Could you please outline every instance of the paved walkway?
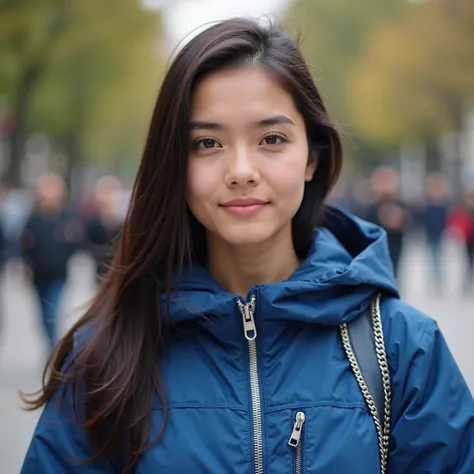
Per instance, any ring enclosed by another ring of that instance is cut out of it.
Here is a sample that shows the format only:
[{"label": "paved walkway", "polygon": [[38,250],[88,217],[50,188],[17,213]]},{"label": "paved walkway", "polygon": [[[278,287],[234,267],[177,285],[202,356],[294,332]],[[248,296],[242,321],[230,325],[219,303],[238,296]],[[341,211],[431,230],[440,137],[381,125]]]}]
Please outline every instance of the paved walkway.
[{"label": "paved walkway", "polygon": [[[25,390],[37,389],[45,354],[45,349],[36,319],[35,300],[31,291],[25,284],[20,275],[9,274],[3,283],[4,317],[0,350],[0,473],[5,474],[19,474],[22,460],[39,413],[26,413],[19,410],[20,402],[17,391],[20,387]],[[454,246],[448,245],[446,255],[446,279],[449,283],[446,291],[443,295],[431,292],[426,281],[430,271],[424,248],[420,243],[412,242],[407,250],[402,267],[402,296],[406,300],[437,319],[444,332],[472,390],[474,390],[474,353],[472,339],[474,332],[474,299],[463,299],[458,291],[462,276],[462,253]],[[63,313],[67,315],[63,321],[63,328],[68,327],[81,312],[80,305],[88,301],[93,294],[92,277],[93,269],[89,260],[79,256],[71,264],[71,279]]]}]

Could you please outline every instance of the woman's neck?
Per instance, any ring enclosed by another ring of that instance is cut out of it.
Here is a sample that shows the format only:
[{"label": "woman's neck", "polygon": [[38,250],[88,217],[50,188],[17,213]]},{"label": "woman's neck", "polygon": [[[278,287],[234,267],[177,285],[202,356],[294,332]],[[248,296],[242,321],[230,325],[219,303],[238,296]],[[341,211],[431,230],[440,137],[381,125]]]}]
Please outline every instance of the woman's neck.
[{"label": "woman's neck", "polygon": [[253,286],[260,284],[282,281],[290,277],[293,272],[297,269],[300,263],[294,249],[290,231],[290,235],[281,235],[270,241],[260,245],[242,247],[230,245],[224,242],[210,239],[208,241],[208,270],[219,283],[231,293],[239,294],[245,297]]}]

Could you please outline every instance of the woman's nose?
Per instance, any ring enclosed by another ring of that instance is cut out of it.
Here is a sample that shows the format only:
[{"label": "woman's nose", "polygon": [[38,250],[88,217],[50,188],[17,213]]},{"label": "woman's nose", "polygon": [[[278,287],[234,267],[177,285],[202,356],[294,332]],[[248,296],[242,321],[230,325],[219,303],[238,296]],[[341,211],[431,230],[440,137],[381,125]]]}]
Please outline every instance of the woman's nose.
[{"label": "woman's nose", "polygon": [[229,162],[229,166],[226,178],[227,184],[235,186],[238,185],[256,184],[260,179],[260,175],[255,161],[252,157],[251,151],[245,148],[241,148],[234,153],[230,158]]}]

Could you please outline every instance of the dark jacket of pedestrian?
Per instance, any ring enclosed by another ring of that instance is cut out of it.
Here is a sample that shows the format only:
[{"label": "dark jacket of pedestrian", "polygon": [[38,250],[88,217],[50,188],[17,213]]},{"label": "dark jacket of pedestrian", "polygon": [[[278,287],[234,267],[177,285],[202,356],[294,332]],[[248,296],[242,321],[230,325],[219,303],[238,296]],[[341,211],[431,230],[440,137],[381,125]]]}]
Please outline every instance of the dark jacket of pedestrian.
[{"label": "dark jacket of pedestrian", "polygon": [[80,219],[70,210],[64,208],[56,213],[48,213],[36,210],[31,214],[26,224],[21,237],[21,245],[23,256],[27,265],[31,269],[33,277],[35,283],[46,283],[57,280],[65,280],[67,275],[68,263],[71,257],[80,247],[83,236],[83,231]]},{"label": "dark jacket of pedestrian", "polygon": [[448,213],[450,208],[448,200],[443,202],[431,203],[427,203],[421,213],[421,221],[425,231],[427,240],[430,241],[439,242],[442,238],[446,229]]}]

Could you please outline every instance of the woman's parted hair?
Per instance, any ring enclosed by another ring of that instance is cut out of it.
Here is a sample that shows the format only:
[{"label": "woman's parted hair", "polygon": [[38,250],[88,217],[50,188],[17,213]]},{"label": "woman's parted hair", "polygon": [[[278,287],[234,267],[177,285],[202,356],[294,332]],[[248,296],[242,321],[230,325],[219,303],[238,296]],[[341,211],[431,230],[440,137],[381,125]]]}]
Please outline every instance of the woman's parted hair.
[{"label": "woman's parted hair", "polygon": [[[96,450],[90,461],[104,457],[120,462],[126,471],[132,469],[139,457],[149,446],[151,410],[154,398],[158,394],[165,415],[161,435],[166,423],[166,400],[159,373],[159,356],[166,341],[166,329],[172,321],[171,315],[162,313],[156,302],[157,291],[166,294],[169,308],[173,272],[196,260],[205,261],[205,241],[202,227],[191,214],[186,203],[186,176],[189,145],[190,104],[194,87],[202,77],[220,69],[245,65],[265,68],[291,95],[305,122],[310,153],[317,153],[318,167],[312,181],[306,183],[302,205],[293,219],[293,239],[297,254],[303,259],[310,248],[314,229],[322,218],[325,198],[338,178],[342,164],[342,148],[338,133],[329,117],[306,64],[297,46],[288,34],[272,24],[264,26],[253,20],[233,19],[218,23],[198,35],[182,48],[172,63],[163,82],[154,110],[127,217],[116,257],[104,283],[90,308],[58,344],[45,369],[42,390],[34,397],[26,400],[31,410],[43,406],[62,388],[72,389],[72,400],[80,422]],[[91,334],[79,348],[73,342],[78,333]],[[79,387],[84,387],[85,381],[86,394],[79,394]]]}]

